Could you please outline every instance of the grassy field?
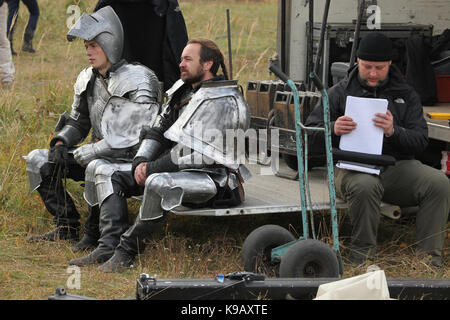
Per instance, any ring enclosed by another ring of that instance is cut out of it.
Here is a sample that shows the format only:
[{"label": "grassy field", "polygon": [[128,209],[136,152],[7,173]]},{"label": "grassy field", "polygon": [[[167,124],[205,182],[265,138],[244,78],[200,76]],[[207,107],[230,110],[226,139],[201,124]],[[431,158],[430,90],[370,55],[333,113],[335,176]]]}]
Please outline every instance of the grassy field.
[{"label": "grassy field", "polygon": [[[15,48],[20,54],[14,58],[17,79],[11,91],[0,91],[0,299],[46,299],[60,285],[66,286],[66,282],[71,274],[67,273],[68,261],[76,256],[70,249],[73,244],[65,241],[43,244],[30,244],[25,241],[30,234],[47,232],[53,228],[51,216],[46,211],[37,193],[29,194],[25,162],[20,157],[37,148],[47,148],[52,132],[60,113],[70,108],[73,92],[72,87],[78,73],[87,63],[82,42],[67,43],[66,35],[67,6],[75,3],[80,5],[82,11],[92,11],[97,0],[67,1],[39,0],[41,14],[35,41],[39,54],[20,53],[21,37],[29,13],[22,4],[15,34]],[[81,272],[81,288],[70,292],[103,299],[134,297],[136,277],[143,272],[163,278],[178,278],[187,277],[210,278],[219,273],[241,271],[240,250],[245,237],[257,226],[268,223],[281,224],[299,233],[301,229],[299,215],[285,214],[274,217],[251,217],[217,218],[183,217],[170,215],[164,229],[150,244],[133,269],[120,274],[103,274],[94,267],[83,268]],[[267,68],[268,59],[275,54],[277,1],[181,1],[180,4],[186,21],[190,37],[208,37],[216,40],[227,56],[226,21],[226,9],[231,8],[234,74],[244,88],[248,79],[269,79]],[[387,277],[450,278],[448,252],[442,269],[433,269],[413,254],[414,226],[411,220],[401,223],[383,219],[380,231],[380,247],[376,263],[386,271]],[[82,189],[79,183],[69,182],[67,186],[77,202],[83,221],[87,215],[87,208],[82,196]],[[316,221],[322,238],[329,242],[329,225],[325,222],[329,215],[323,213]],[[346,254],[346,237],[350,230],[348,219],[342,214],[340,225],[342,237],[341,248]],[[344,263],[344,278],[365,272],[364,268],[356,269]],[[130,201],[131,222],[138,211],[138,203]],[[450,242],[447,235],[446,248],[450,247]]]}]

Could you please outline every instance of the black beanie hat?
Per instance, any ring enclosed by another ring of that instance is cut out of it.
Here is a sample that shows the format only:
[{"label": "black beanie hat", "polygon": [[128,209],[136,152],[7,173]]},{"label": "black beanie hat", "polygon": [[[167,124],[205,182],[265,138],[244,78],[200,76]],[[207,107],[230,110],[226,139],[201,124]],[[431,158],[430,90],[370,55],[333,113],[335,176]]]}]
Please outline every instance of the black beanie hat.
[{"label": "black beanie hat", "polygon": [[392,60],[393,52],[392,43],[390,39],[382,33],[376,32],[369,32],[365,37],[361,39],[357,53],[357,57],[363,60],[370,61],[388,61]]}]

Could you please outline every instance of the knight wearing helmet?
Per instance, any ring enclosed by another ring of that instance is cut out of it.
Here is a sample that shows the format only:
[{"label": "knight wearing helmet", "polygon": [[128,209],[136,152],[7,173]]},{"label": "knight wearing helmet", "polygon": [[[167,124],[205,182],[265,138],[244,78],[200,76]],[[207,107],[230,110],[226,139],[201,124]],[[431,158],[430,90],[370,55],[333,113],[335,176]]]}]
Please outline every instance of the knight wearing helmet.
[{"label": "knight wearing helmet", "polygon": [[[74,85],[74,96],[71,112],[62,114],[55,130],[55,134],[50,143],[50,149],[37,149],[32,151],[25,157],[31,192],[37,189],[48,211],[52,214],[56,229],[41,235],[31,235],[29,241],[54,241],[60,239],[78,240],[80,216],[73,200],[63,185],[63,180],[69,178],[78,181],[86,181],[86,188],[90,186],[90,191],[85,190],[85,197],[88,201],[90,214],[84,227],[84,238],[72,249],[76,251],[97,246],[98,239],[102,236],[112,235],[117,237],[128,228],[128,216],[107,214],[99,221],[99,203],[110,195],[110,178],[113,172],[123,170],[131,170],[131,162],[139,147],[139,144],[115,146],[106,137],[105,125],[102,123],[105,111],[112,98],[121,98],[145,111],[149,118],[144,120],[150,124],[159,112],[158,96],[159,90],[158,79],[152,70],[138,63],[129,63],[122,58],[124,38],[121,21],[111,7],[107,6],[91,14],[84,13],[67,34],[67,38],[70,42],[77,38],[83,38],[87,56],[91,65],[80,72]],[[96,179],[101,179],[103,188],[100,194],[95,188]],[[79,146],[91,132],[91,142]],[[136,119],[130,118],[131,126],[137,126]]]}]

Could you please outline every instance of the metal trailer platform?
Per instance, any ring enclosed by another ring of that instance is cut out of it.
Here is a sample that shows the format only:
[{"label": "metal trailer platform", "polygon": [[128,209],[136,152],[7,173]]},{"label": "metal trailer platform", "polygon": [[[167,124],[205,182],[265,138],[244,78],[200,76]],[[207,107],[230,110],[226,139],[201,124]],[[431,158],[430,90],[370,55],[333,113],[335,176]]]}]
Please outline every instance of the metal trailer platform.
[{"label": "metal trailer platform", "polygon": [[[257,164],[250,164],[246,166],[252,174],[252,177],[244,183],[246,200],[240,205],[235,207],[222,209],[205,208],[199,209],[191,209],[184,207],[180,207],[172,210],[172,213],[179,215],[212,216],[232,216],[241,215],[301,212],[301,205],[298,180],[288,179],[277,176],[272,172],[271,167]],[[315,168],[308,172],[311,193],[312,211],[327,210],[330,208],[326,168]],[[287,167],[284,162],[280,158],[280,170],[289,171],[294,176],[295,172]],[[347,203],[337,198],[337,208],[345,208]]]}]

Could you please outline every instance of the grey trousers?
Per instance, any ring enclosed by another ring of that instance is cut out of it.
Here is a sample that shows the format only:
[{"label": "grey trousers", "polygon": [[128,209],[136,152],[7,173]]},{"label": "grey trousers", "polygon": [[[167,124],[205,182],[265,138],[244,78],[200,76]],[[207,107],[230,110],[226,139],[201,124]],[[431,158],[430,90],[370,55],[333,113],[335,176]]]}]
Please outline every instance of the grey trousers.
[{"label": "grey trousers", "polygon": [[6,34],[7,34],[7,3],[5,1],[0,7],[0,82],[10,82],[14,81],[14,76],[15,70],[12,58],[10,44]]},{"label": "grey trousers", "polygon": [[380,217],[380,207],[381,201],[402,207],[418,206],[419,210],[416,219],[416,227],[417,249],[439,259],[441,257],[446,225],[450,208],[450,181],[443,172],[423,164],[416,160],[403,160],[397,162],[395,166],[388,166],[379,176],[336,168],[335,175],[336,194],[347,201],[349,208],[349,214],[352,225],[351,245],[353,249],[369,255],[374,254],[376,249],[377,233]]}]

